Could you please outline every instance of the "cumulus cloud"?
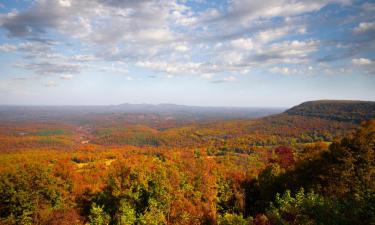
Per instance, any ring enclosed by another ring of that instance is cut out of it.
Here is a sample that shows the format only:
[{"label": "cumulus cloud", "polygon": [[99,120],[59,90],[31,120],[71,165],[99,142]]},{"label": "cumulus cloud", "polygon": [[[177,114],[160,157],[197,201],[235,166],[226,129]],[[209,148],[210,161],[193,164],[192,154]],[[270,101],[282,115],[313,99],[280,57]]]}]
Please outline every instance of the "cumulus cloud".
[{"label": "cumulus cloud", "polygon": [[256,34],[255,37],[260,43],[267,43],[280,38],[286,35],[292,30],[291,27],[286,27],[288,26],[274,29],[270,29],[262,31]]},{"label": "cumulus cloud", "polygon": [[201,65],[200,63],[196,63],[192,62],[186,63],[171,62],[163,61],[141,61],[136,63],[136,65],[142,67],[152,69],[159,72],[163,72],[172,75],[196,74],[199,73]]},{"label": "cumulus cloud", "polygon": [[10,36],[22,37],[25,36],[42,34],[46,32],[46,29],[56,27],[59,23],[59,19],[63,18],[68,16],[68,11],[60,6],[59,1],[53,1],[42,0],[34,2],[29,10],[24,11],[20,12],[14,11],[6,14],[2,14],[2,26],[8,30]]},{"label": "cumulus cloud", "polygon": [[[233,0],[223,7],[210,6],[199,10],[193,8],[188,2],[175,0],[167,1],[141,0],[82,0],[78,1],[68,0],[35,0],[26,10],[8,12],[0,14],[0,25],[10,39],[23,40],[16,44],[0,44],[0,50],[6,54],[17,51],[23,54],[25,60],[15,65],[42,75],[59,74],[61,79],[68,74],[73,76],[88,68],[96,69],[104,73],[128,73],[128,68],[133,66],[168,75],[197,75],[205,79],[212,79],[216,74],[225,73],[231,78],[240,73],[246,73],[254,68],[263,68],[267,71],[285,73],[285,68],[290,68],[294,65],[311,63],[313,54],[318,52],[322,42],[314,38],[305,38],[309,28],[303,17],[307,18],[309,13],[314,13],[331,4],[335,4],[339,7],[349,5],[351,0],[320,0],[314,1],[292,0]],[[373,29],[374,22],[361,22],[354,28],[353,33],[365,33]],[[122,62],[122,65],[110,66],[115,62]],[[53,41],[54,35],[63,37]],[[229,82],[223,78],[221,82]],[[369,3],[367,8],[373,5]],[[49,35],[52,30],[53,35]]]},{"label": "cumulus cloud", "polygon": [[187,52],[189,50],[189,46],[188,48],[187,44],[181,44],[179,43],[174,46],[174,47],[176,51],[183,52]]},{"label": "cumulus cloud", "polygon": [[362,58],[354,58],[353,60],[352,58],[352,63],[356,65],[371,65],[375,64],[375,61],[371,60],[372,59]]},{"label": "cumulus cloud", "polygon": [[52,54],[52,48],[50,44],[48,44],[40,42],[34,42],[26,41],[28,42],[23,42],[16,45],[14,44],[6,44],[0,45],[0,51],[11,52],[17,51],[25,53],[27,57],[31,58],[35,58],[43,55],[47,57],[47,56]]},{"label": "cumulus cloud", "polygon": [[263,19],[277,17],[285,17],[299,15],[305,13],[317,11],[329,4],[335,3],[340,4],[348,4],[352,1],[348,0],[321,0],[317,1],[287,0],[269,0],[265,1],[255,0],[233,0],[227,12],[220,17],[221,19],[226,20],[231,23],[235,21],[243,24],[247,24],[257,19]]},{"label": "cumulus cloud", "polygon": [[13,45],[7,44],[3,44],[1,45],[0,46],[0,51],[7,52],[11,52],[17,50],[17,47]]},{"label": "cumulus cloud", "polygon": [[70,57],[71,60],[75,62],[90,62],[98,60],[96,59],[98,58],[93,55],[86,55],[76,54],[78,55],[74,55]]},{"label": "cumulus cloud", "polygon": [[272,73],[278,74],[289,75],[297,72],[296,71],[295,69],[291,69],[288,67],[272,67],[269,71]]},{"label": "cumulus cloud", "polygon": [[364,33],[372,31],[375,31],[375,22],[362,22],[356,27],[355,27],[353,31],[356,33]]},{"label": "cumulus cloud", "polygon": [[296,64],[305,63],[309,62],[309,58],[310,54],[318,50],[319,41],[315,40],[304,41],[300,41],[294,40],[296,41],[285,41],[273,44],[270,46],[259,51],[259,53],[250,56],[249,59],[253,61],[253,62],[269,64],[278,64],[282,63],[287,64]]},{"label": "cumulus cloud", "polygon": [[14,66],[28,70],[34,71],[37,74],[41,75],[60,74],[65,74],[69,73],[70,74],[79,73],[81,70],[81,66],[76,64],[63,64],[47,62],[34,62],[36,63],[21,64],[17,64]]},{"label": "cumulus cloud", "polygon": [[254,48],[254,43],[251,38],[237,38],[239,39],[235,39],[231,41],[231,45],[235,48],[240,49],[250,50]]},{"label": "cumulus cloud", "polygon": [[62,33],[91,42],[112,44],[121,41],[135,41],[139,40],[146,41],[167,41],[172,39],[173,35],[168,28],[168,22],[169,10],[178,9],[178,3],[159,3],[155,1],[111,1],[97,0],[67,1],[69,0],[59,1],[39,0],[32,3],[31,7],[27,10],[20,12],[13,12],[1,15],[2,26],[7,30],[9,35],[17,37],[34,36],[40,36],[46,33],[48,29],[55,29]]}]

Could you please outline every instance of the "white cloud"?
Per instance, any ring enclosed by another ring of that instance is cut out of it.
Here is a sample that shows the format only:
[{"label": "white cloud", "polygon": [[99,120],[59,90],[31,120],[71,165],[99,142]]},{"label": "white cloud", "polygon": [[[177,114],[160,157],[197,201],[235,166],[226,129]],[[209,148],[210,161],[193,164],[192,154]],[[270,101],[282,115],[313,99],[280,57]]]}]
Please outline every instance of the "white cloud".
[{"label": "white cloud", "polygon": [[243,24],[247,24],[257,19],[262,19],[276,17],[285,17],[299,15],[305,13],[317,11],[329,4],[335,3],[342,4],[348,4],[352,1],[348,0],[325,0],[313,1],[291,0],[266,0],[268,1],[260,0],[232,0],[231,3],[228,14],[224,15],[226,19],[231,21],[235,20]]},{"label": "white cloud", "polygon": [[27,54],[29,57],[34,58],[41,55],[47,55],[52,53],[51,43],[33,42],[28,42],[19,43],[18,45],[12,44],[14,45],[8,44],[6,44],[0,45],[0,51],[10,52],[19,51]]},{"label": "white cloud", "polygon": [[0,46],[0,51],[9,52],[11,52],[17,50],[17,47],[13,45],[7,44],[3,44],[1,45]]},{"label": "white cloud", "polygon": [[301,27],[299,28],[298,28],[297,32],[300,34],[306,34],[307,30],[306,27]]},{"label": "white cloud", "polygon": [[301,58],[306,57],[308,54],[316,51],[319,44],[319,41],[315,40],[303,41],[299,41],[295,40],[293,41],[286,41],[278,43],[273,44],[270,48],[270,52],[276,53],[283,56],[288,57],[286,56]]},{"label": "white cloud", "polygon": [[16,67],[25,69],[26,70],[30,70],[39,75],[63,74],[69,73],[70,74],[78,73],[82,70],[82,65],[67,63],[52,62],[42,61],[44,62],[39,62],[21,63],[15,64]]},{"label": "white cloud", "polygon": [[174,36],[169,30],[165,29],[143,29],[145,30],[140,30],[134,33],[134,38],[133,36],[131,40],[137,42],[142,41],[140,42],[151,43],[155,43],[169,42],[173,40],[174,38]]},{"label": "white cloud", "polygon": [[64,7],[70,7],[71,5],[71,4],[70,0],[59,0],[59,4],[63,6]]},{"label": "white cloud", "polygon": [[269,70],[272,73],[278,74],[289,75],[294,72],[295,71],[293,71],[287,67],[274,67]]},{"label": "white cloud", "polygon": [[375,30],[375,23],[373,22],[360,22],[358,26],[353,29],[354,32],[357,33],[364,33],[370,31]]},{"label": "white cloud", "polygon": [[137,66],[152,69],[159,72],[163,72],[168,74],[179,75],[194,75],[201,74],[200,68],[201,64],[199,63],[195,63],[191,62],[187,63],[172,62],[162,61],[141,61],[136,63]]},{"label": "white cloud", "polygon": [[256,40],[261,43],[267,43],[278,39],[286,35],[291,31],[291,27],[280,27],[282,28],[271,29],[265,30],[260,32],[255,35]]},{"label": "white cloud", "polygon": [[[311,55],[319,49],[321,43],[317,40],[303,40],[293,41],[290,36],[305,34],[307,25],[295,18],[305,13],[315,12],[329,4],[349,4],[350,0],[320,0],[314,1],[292,0],[236,0],[228,1],[228,8],[208,8],[195,12],[186,1],[159,1],[147,0],[129,1],[107,0],[58,0],[54,1],[40,0],[33,2],[28,9],[0,15],[2,27],[10,37],[18,37],[22,39],[42,38],[52,30],[67,40],[80,43],[74,47],[57,43],[42,43],[30,41],[16,45],[0,44],[0,51],[18,51],[23,53],[26,59],[17,66],[33,71],[37,74],[74,74],[88,68],[96,69],[101,72],[126,73],[133,65],[169,75],[196,75],[208,80],[218,73],[234,74],[247,73],[253,68],[270,69],[280,65],[311,63]],[[372,27],[372,23],[360,23],[356,29],[361,32]],[[122,65],[111,66],[112,62],[122,62]],[[283,22],[273,24],[274,19],[279,20]],[[75,49],[79,44],[83,45]]]},{"label": "white cloud", "polygon": [[174,45],[176,46],[174,47],[176,51],[182,52],[186,52],[190,49],[189,48],[186,44],[176,44],[178,45]]},{"label": "white cloud", "polygon": [[60,75],[60,79],[65,80],[71,80],[75,77],[73,75],[67,74],[63,74],[65,75]]},{"label": "white cloud", "polygon": [[229,77],[225,77],[224,76],[223,81],[228,82],[233,82],[237,80],[237,78],[233,76],[227,76]]},{"label": "white cloud", "polygon": [[362,58],[354,58],[353,60],[352,58],[352,63],[356,65],[371,65],[375,63],[375,61],[371,60],[372,59]]},{"label": "white cloud", "polygon": [[231,45],[235,48],[241,49],[250,50],[254,48],[254,44],[251,38],[238,38],[240,39],[236,39],[231,41]]},{"label": "white cloud", "polygon": [[89,62],[97,60],[97,58],[93,55],[83,55],[77,54],[79,55],[73,55],[71,58],[72,61],[77,62]]}]

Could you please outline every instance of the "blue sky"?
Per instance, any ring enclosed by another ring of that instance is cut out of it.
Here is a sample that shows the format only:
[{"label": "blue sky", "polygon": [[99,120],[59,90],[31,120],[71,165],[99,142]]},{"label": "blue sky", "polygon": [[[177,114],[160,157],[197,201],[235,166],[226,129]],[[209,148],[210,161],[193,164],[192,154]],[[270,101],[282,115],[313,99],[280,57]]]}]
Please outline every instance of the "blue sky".
[{"label": "blue sky", "polygon": [[274,106],[289,107],[308,100],[325,99],[344,99],[375,100],[375,3],[371,1],[337,0],[223,0],[217,1],[195,0],[172,0],[168,1],[138,0],[6,0],[0,2],[0,104],[67,105],[78,105],[136,103],[170,103],[209,106]]}]

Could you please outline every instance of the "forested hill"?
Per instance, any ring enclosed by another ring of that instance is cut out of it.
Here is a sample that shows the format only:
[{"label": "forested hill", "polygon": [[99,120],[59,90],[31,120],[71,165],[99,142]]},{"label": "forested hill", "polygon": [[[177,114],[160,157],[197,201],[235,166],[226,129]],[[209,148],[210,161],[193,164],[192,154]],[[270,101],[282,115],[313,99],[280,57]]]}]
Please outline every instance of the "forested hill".
[{"label": "forested hill", "polygon": [[314,117],[331,120],[345,122],[359,123],[363,121],[375,118],[375,102],[369,101],[360,101],[338,100],[321,100],[317,101],[313,101],[305,102],[299,105],[285,111],[286,114],[292,115],[296,115]]}]

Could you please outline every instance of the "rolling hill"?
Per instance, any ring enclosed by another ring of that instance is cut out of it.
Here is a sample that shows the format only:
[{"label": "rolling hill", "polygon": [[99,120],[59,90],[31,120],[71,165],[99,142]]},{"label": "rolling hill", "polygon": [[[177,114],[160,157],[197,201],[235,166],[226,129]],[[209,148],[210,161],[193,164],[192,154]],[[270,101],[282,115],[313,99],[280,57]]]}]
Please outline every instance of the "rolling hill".
[{"label": "rolling hill", "polygon": [[[20,110],[15,107],[9,107],[4,116],[9,115],[18,123],[0,122],[0,150],[16,149],[21,146],[30,148],[43,146],[63,149],[72,148],[83,143],[91,143],[100,146],[121,146],[125,145],[142,146],[162,146],[167,148],[176,147],[180,148],[191,147],[207,147],[219,150],[242,152],[251,152],[255,149],[271,148],[280,145],[288,145],[298,148],[307,143],[312,143],[321,141],[330,142],[336,138],[351,133],[358,123],[375,117],[374,102],[348,101],[331,101],[324,100],[303,103],[279,114],[267,115],[261,118],[251,118],[257,110],[250,108],[244,109],[197,107],[169,105],[125,105],[113,106],[116,110],[101,106],[100,110],[93,107],[31,107],[26,110]],[[263,113],[273,113],[266,109]]]},{"label": "rolling hill", "polygon": [[305,102],[299,105],[285,111],[286,114],[291,115],[297,115],[311,117],[315,117],[330,120],[344,122],[352,122],[357,124],[365,120],[375,118],[375,102],[367,101],[360,101],[338,100],[320,100],[314,101]]}]

